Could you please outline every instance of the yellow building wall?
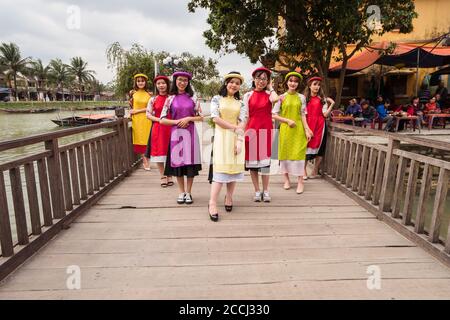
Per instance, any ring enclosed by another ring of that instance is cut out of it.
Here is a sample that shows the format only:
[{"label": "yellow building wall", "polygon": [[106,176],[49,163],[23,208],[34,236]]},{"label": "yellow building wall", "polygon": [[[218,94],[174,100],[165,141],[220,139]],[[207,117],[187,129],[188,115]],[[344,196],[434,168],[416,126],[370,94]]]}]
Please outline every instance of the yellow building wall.
[{"label": "yellow building wall", "polygon": [[378,36],[373,38],[374,42],[386,41],[409,42],[421,41],[435,38],[445,33],[450,32],[450,0],[415,0],[415,10],[418,14],[417,18],[413,19],[413,32],[406,34],[402,34],[398,32],[389,32],[380,37]]},{"label": "yellow building wall", "polygon": [[[413,32],[406,34],[402,34],[397,31],[387,33],[382,36],[373,36],[373,42],[390,41],[394,42],[415,43],[426,43],[430,40],[446,33],[450,31],[450,0],[415,0],[415,10],[418,14],[417,18],[413,19]],[[412,98],[416,93],[416,73],[408,75],[407,86],[407,95]],[[419,69],[419,88],[423,81],[424,77],[435,71],[438,68],[429,68],[427,69]],[[366,76],[361,74],[358,78],[358,96],[364,97],[364,92],[363,87]],[[447,74],[440,77],[448,87],[450,84],[450,78]],[[330,79],[330,85],[337,87],[338,79]],[[352,45],[347,45],[347,53],[353,52],[354,46]],[[361,71],[364,74],[368,73],[369,68]],[[431,87],[431,91],[433,94],[436,87]],[[283,68],[279,65],[276,67],[283,71]],[[404,96],[401,100],[407,99]],[[436,43],[430,43],[431,46]]]},{"label": "yellow building wall", "polygon": [[[415,0],[415,10],[418,14],[417,18],[413,19],[413,32],[406,34],[402,34],[396,31],[387,33],[382,36],[377,36],[373,37],[373,42],[382,42],[380,41],[411,43],[428,43],[430,40],[440,36],[450,31],[450,0]],[[407,95],[412,98],[416,93],[416,75],[415,73],[408,76],[407,85]],[[436,70],[438,68],[429,68],[425,69],[419,69],[419,89],[425,77]],[[358,81],[358,96],[364,97],[363,84],[366,76],[360,75]],[[448,75],[445,75],[440,77],[448,87],[450,79]],[[351,52],[355,46],[351,45],[347,47],[347,52]],[[431,87],[431,91],[433,94],[436,87]],[[338,80],[335,80],[333,84],[337,85]],[[362,70],[362,73],[367,73],[367,70]],[[428,45],[434,45],[437,43],[431,43]],[[406,99],[398,97],[402,100]]]}]

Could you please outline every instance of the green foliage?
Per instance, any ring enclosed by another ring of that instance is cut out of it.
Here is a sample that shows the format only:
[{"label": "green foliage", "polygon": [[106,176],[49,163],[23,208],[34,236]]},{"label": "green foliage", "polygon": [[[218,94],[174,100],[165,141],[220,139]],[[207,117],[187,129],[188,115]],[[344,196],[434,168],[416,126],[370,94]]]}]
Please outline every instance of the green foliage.
[{"label": "green foliage", "polygon": [[44,66],[41,59],[37,59],[36,61],[32,61],[31,63],[30,70],[30,75],[35,76],[38,82],[38,88],[42,88],[44,83],[49,79],[50,75],[50,65]]},{"label": "green foliage", "polygon": [[16,44],[12,43],[2,43],[0,47],[0,64],[5,71],[8,75],[8,77],[12,77],[14,81],[14,88],[16,92],[16,99],[18,99],[17,84],[16,78],[18,72],[25,72],[31,59],[28,57],[22,59],[21,53],[19,48]]},{"label": "green foliage", "polygon": [[[252,63],[259,61],[268,68],[275,68],[275,62],[290,70],[300,66],[303,73],[316,72],[326,78],[332,58],[347,60],[357,51],[370,44],[373,36],[381,35],[398,27],[403,34],[412,30],[412,20],[417,17],[413,0],[278,0],[269,1],[235,0],[215,1],[209,0],[191,0],[187,8],[193,13],[198,7],[209,10],[208,22],[210,29],[204,32],[207,45],[216,52],[235,52],[246,55]],[[368,22],[373,19],[373,5],[380,9],[380,28],[373,28]],[[347,47],[351,44],[357,45],[352,52],[347,53]],[[336,50],[340,53],[335,57],[331,57]]]},{"label": "green foliage", "polygon": [[[158,52],[149,51],[137,44],[133,44],[130,50],[123,49],[119,43],[115,42],[109,46],[106,52],[109,66],[116,72],[115,87],[116,94],[120,96],[126,95],[133,88],[133,75],[139,73],[145,73],[149,78],[149,89],[153,90],[153,81],[155,74],[155,60],[160,74],[170,76],[174,70],[171,66],[164,65],[162,61],[168,57],[169,53],[164,51]],[[203,56],[194,56],[186,51],[176,58],[180,61],[175,69],[188,71],[193,74],[193,79],[192,83],[198,94],[205,95],[204,88],[208,88],[208,82],[218,76],[217,65],[217,61],[211,59],[207,59]]]}]

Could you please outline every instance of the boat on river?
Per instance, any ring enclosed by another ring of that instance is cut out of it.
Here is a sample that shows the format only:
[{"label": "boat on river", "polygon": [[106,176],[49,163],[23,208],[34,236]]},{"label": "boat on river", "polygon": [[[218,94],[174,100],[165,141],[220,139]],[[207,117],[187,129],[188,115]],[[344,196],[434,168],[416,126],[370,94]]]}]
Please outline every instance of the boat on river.
[{"label": "boat on river", "polygon": [[2,111],[9,113],[46,113],[53,112],[57,110],[56,108],[49,108],[31,109],[25,109],[17,108],[15,109],[0,109]]},{"label": "boat on river", "polygon": [[56,119],[52,119],[51,121],[60,126],[62,126],[67,127],[65,126],[75,127],[88,125],[101,123],[102,122],[112,121],[116,118],[115,117],[114,115],[104,114],[92,114],[88,115],[84,115],[74,116],[64,118]]}]

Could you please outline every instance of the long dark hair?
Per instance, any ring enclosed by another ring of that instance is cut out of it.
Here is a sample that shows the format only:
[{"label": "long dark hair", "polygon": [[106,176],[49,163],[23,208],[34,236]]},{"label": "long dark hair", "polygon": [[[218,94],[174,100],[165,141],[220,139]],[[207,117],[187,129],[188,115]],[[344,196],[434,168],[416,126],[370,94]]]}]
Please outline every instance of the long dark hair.
[{"label": "long dark hair", "polygon": [[[172,95],[178,95],[178,88],[176,85],[176,81],[178,77],[177,75],[173,80],[170,89],[169,94]],[[191,97],[195,96],[194,95],[194,92],[191,85],[191,80],[188,80],[188,84],[185,90],[186,93]]]},{"label": "long dark hair", "polygon": [[[310,101],[312,94],[311,96],[310,84],[313,82],[308,82],[306,87],[304,91],[304,95],[307,103]],[[324,92],[321,85],[317,96],[320,98],[322,104],[325,104],[326,102],[326,100]],[[316,81],[318,80],[313,80]]]},{"label": "long dark hair", "polygon": [[[227,87],[228,83],[234,78],[228,78],[222,85],[220,89],[219,90],[219,95],[223,97],[227,97],[228,96]],[[234,95],[234,97],[236,100],[240,100],[240,93],[238,90]],[[232,74],[239,74],[240,76],[240,73],[235,71],[233,71],[229,73]],[[241,83],[242,86],[242,81],[239,79]]]},{"label": "long dark hair", "polygon": [[[262,75],[262,74],[266,74],[268,78],[268,81],[266,86],[263,90],[263,91],[267,90],[267,86],[269,85],[271,79],[271,75],[266,71],[260,70],[262,71],[257,71],[254,76],[256,78]],[[253,79],[252,84],[252,88],[255,89],[256,87],[255,81]]]}]

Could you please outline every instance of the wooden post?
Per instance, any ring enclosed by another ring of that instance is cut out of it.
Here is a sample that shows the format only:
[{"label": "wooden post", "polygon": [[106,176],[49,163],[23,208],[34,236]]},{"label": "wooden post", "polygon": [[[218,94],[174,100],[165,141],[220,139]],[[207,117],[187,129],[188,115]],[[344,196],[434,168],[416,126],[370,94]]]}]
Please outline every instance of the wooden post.
[{"label": "wooden post", "polygon": [[377,157],[377,152],[378,152],[375,148],[371,148],[370,154],[369,157],[368,172],[366,184],[365,197],[366,200],[373,200],[372,193],[374,189],[374,182],[375,168]]},{"label": "wooden post", "polygon": [[32,234],[37,235],[41,234],[41,225],[39,207],[37,192],[36,187],[36,182],[34,168],[34,163],[28,163],[24,165],[25,171],[25,177],[27,190],[28,200],[30,212],[30,217],[32,229]]},{"label": "wooden post", "polygon": [[335,149],[333,158],[335,161],[333,162],[332,177],[336,179],[337,177],[338,172],[340,164],[341,158],[340,160],[340,156],[342,145],[342,141],[340,138],[336,137],[335,138]]},{"label": "wooden post", "polygon": [[27,227],[26,214],[24,204],[24,200],[22,186],[21,176],[19,167],[15,167],[17,168],[10,169],[10,177],[12,196],[13,200],[15,217],[16,225],[16,230],[18,238],[18,245],[25,245],[29,243],[28,231]]},{"label": "wooden post", "polygon": [[368,163],[369,153],[370,147],[366,146],[364,146],[361,162],[361,164],[359,176],[358,195],[359,195],[363,196],[365,192],[365,187],[368,171]]},{"label": "wooden post", "polygon": [[74,149],[71,149],[67,152],[69,153],[70,169],[71,182],[73,195],[73,204],[75,205],[79,205],[80,203],[80,195],[79,178],[78,174],[77,165],[76,154]]},{"label": "wooden post", "polygon": [[53,216],[56,219],[60,219],[65,216],[64,203],[63,189],[61,172],[60,165],[59,148],[57,139],[52,139],[54,140],[45,141],[45,149],[51,151],[52,155],[47,159],[47,163],[49,172],[50,188],[51,196],[52,200]]},{"label": "wooden post", "polygon": [[86,176],[85,161],[83,154],[83,147],[81,146],[76,149],[77,155],[77,162],[79,170],[80,184],[80,193],[81,191],[80,198],[82,200],[86,200],[87,198]]},{"label": "wooden post", "polygon": [[64,188],[65,211],[71,211],[73,208],[72,191],[71,187],[70,174],[68,156],[67,151],[64,151],[60,153],[62,176],[62,177]]},{"label": "wooden post", "polygon": [[104,187],[105,185],[105,171],[103,158],[103,152],[101,140],[97,141],[96,142],[96,151],[94,151],[96,155],[98,160],[98,164],[99,182],[100,187]]},{"label": "wooden post", "polygon": [[447,238],[445,243],[445,247],[444,251],[448,254],[450,254],[450,223],[449,226],[447,234]]},{"label": "wooden post", "polygon": [[350,150],[348,158],[348,164],[346,178],[346,186],[348,189],[351,185],[353,171],[354,163],[354,159],[356,147],[356,144],[352,142],[350,142]]},{"label": "wooden post", "polygon": [[431,224],[430,228],[429,237],[430,242],[435,243],[439,242],[439,236],[442,216],[445,205],[446,198],[448,190],[448,179],[449,181],[448,173],[445,168],[441,168],[440,171],[438,182],[433,210]]},{"label": "wooden post", "polygon": [[421,189],[417,206],[416,210],[415,225],[415,232],[420,234],[424,233],[425,216],[426,216],[425,208],[425,204],[429,197],[430,193],[432,178],[433,172],[432,168],[429,164],[425,164],[423,172],[422,177]]},{"label": "wooden post", "polygon": [[341,155],[342,163],[339,172],[338,176],[338,180],[342,183],[345,183],[347,176],[347,170],[348,158],[349,148],[349,143],[347,140],[343,140],[344,142],[344,146],[342,156]]},{"label": "wooden post", "polygon": [[381,189],[380,210],[386,212],[391,210],[391,206],[394,190],[395,184],[391,182],[393,182],[395,177],[396,171],[396,160],[393,153],[395,149],[398,149],[400,145],[400,141],[390,138],[389,140],[387,153],[386,154],[386,158],[382,185]]},{"label": "wooden post", "polygon": [[374,192],[373,199],[372,201],[373,205],[378,205],[380,197],[383,178],[383,171],[385,163],[385,154],[386,153],[381,150],[379,150],[377,160],[377,164],[375,173]]},{"label": "wooden post", "polygon": [[49,190],[48,177],[45,159],[41,159],[37,161],[39,180],[42,208],[43,210],[44,226],[53,226],[53,219],[51,209],[51,199]]},{"label": "wooden post", "polygon": [[[395,218],[399,218],[400,216],[400,203],[401,199],[403,196],[404,184],[404,180],[407,163],[407,159],[403,158],[405,157],[401,157],[395,162],[398,162],[398,166],[397,170],[396,179],[393,198],[392,209],[392,217]],[[398,157],[394,155],[395,159],[396,158]]]},{"label": "wooden post", "polygon": [[94,142],[92,142],[90,146],[90,153],[92,161],[93,182],[93,185],[94,191],[98,191],[100,187],[99,169],[98,166],[98,154],[96,151],[96,143]]},{"label": "wooden post", "polygon": [[352,182],[352,191],[357,191],[358,186],[358,182],[361,164],[361,158],[363,146],[359,144],[357,144],[354,160],[354,164]]},{"label": "wooden post", "polygon": [[5,185],[4,176],[2,171],[0,171],[0,206],[3,210],[0,210],[0,244],[2,252],[2,257],[11,257],[14,253],[11,225],[10,222],[8,206],[6,191]]},{"label": "wooden post", "polygon": [[411,165],[410,165],[408,181],[403,212],[403,222],[406,226],[411,224],[412,209],[416,192],[417,178],[419,165],[417,161],[411,159]]},{"label": "wooden post", "polygon": [[87,183],[87,191],[88,195],[93,195],[94,191],[93,182],[93,174],[91,160],[91,155],[90,146],[91,145],[87,144],[83,146],[84,151],[85,163],[86,167]]}]

